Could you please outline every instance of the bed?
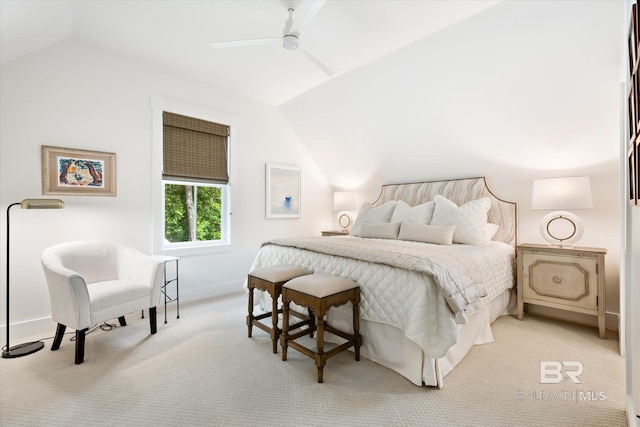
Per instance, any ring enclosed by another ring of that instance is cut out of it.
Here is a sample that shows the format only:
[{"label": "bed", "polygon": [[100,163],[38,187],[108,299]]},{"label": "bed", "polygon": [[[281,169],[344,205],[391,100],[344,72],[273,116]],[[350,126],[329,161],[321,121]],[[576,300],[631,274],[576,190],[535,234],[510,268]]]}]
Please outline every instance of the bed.
[{"label": "bed", "polygon": [[[373,222],[356,219],[350,236],[310,237],[276,239],[263,243],[250,270],[274,264],[294,264],[311,270],[347,277],[360,285],[362,293],[360,331],[364,339],[360,355],[395,371],[417,385],[443,387],[444,377],[460,363],[473,345],[493,342],[490,324],[498,317],[513,309],[512,291],[515,281],[516,205],[498,198],[488,189],[485,179],[481,177],[402,184],[384,185],[377,200],[360,210],[360,219],[373,218]],[[340,329],[349,330],[351,326],[350,307],[337,307],[329,311],[327,322]],[[483,215],[477,210],[484,211],[483,223],[494,224],[489,235],[482,230],[482,241],[469,240],[461,233],[470,227],[474,234],[478,224],[471,226],[466,221]],[[411,225],[411,218],[430,206],[432,210],[426,225]],[[437,231],[437,243],[441,237],[474,244],[433,244],[433,230]],[[402,221],[393,220],[385,213],[387,209],[399,211],[401,203],[405,214]],[[326,342],[341,342],[339,337],[327,335]],[[395,230],[395,237],[387,235],[391,229]],[[417,237],[427,231],[428,238]]]}]

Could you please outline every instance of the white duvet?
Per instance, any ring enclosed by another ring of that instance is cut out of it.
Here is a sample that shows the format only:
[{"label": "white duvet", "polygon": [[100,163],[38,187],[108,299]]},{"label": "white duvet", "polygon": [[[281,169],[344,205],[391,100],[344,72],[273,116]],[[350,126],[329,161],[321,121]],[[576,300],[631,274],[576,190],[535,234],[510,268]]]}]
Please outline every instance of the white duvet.
[{"label": "white duvet", "polygon": [[[354,241],[368,241],[379,247],[386,244],[394,248],[391,252],[398,252],[398,246],[407,248],[410,258],[415,256],[416,251],[435,249],[436,253],[442,252],[442,247],[425,243],[392,241],[337,236],[322,238],[320,247],[308,246],[313,250],[294,247],[315,238],[276,240],[262,246],[250,270],[274,264],[293,264],[318,272],[322,272],[350,278],[360,285],[361,291],[360,316],[365,320],[392,325],[404,331],[405,336],[418,344],[429,358],[441,358],[456,341],[458,330],[456,322],[455,301],[452,306],[451,289],[455,290],[466,285],[470,290],[463,292],[462,304],[467,306],[461,308],[473,311],[514,285],[515,254],[512,246],[498,242],[478,246],[466,245],[454,245],[446,247],[446,252],[459,251],[461,263],[469,267],[474,284],[470,286],[466,278],[459,284],[449,284],[443,287],[436,282],[443,281],[443,273],[437,273],[437,281],[423,268],[414,268],[417,260],[385,262],[382,256],[372,258],[371,254],[358,257],[352,250],[360,244]],[[322,246],[334,246],[332,242],[344,242],[346,248],[342,251],[344,256],[323,253]],[[417,262],[418,266],[428,263]]]}]

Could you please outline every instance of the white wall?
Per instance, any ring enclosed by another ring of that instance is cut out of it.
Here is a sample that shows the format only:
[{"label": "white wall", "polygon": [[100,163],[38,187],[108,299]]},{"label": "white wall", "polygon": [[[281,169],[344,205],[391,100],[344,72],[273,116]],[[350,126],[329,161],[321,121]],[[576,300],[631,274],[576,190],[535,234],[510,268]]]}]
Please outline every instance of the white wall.
[{"label": "white wall", "polygon": [[[164,72],[153,67],[67,41],[9,63],[1,68],[0,205],[3,213],[1,247],[2,268],[1,289],[5,289],[6,224],[3,217],[8,204],[29,197],[41,197],[40,146],[47,145],[115,152],[117,156],[117,197],[60,196],[66,204],[65,209],[44,211],[11,209],[11,312],[12,336],[28,333],[52,333],[48,296],[39,258],[42,249],[60,242],[81,239],[105,239],[123,242],[148,253],[152,251],[152,180],[161,178],[152,176],[151,97],[155,95],[225,114],[233,117],[234,125],[231,149],[232,217],[232,245],[209,255],[182,258],[180,268],[181,298],[189,299],[241,289],[242,282],[261,243],[268,238],[302,234],[319,235],[322,228],[330,227],[333,216],[331,209],[331,190],[309,154],[276,108]],[[265,166],[267,162],[295,165],[302,168],[302,215],[300,219],[266,220],[264,204]],[[3,290],[0,305],[1,324],[5,323],[5,295]],[[20,327],[23,322],[36,324],[34,329]]]},{"label": "white wall", "polygon": [[[640,414],[640,311],[640,263],[640,206],[629,208],[628,215],[627,231],[628,235],[626,259],[626,264],[628,268],[628,274],[626,278],[626,327],[625,336],[627,359],[626,367],[627,371],[626,377],[627,381],[627,402],[629,421],[635,416]],[[640,425],[640,421],[636,417],[635,421],[636,425]]]},{"label": "white wall", "polygon": [[[578,245],[606,248],[607,312],[617,313],[619,309],[620,240],[619,233],[619,56],[624,6],[623,2],[561,2],[520,1],[501,3],[457,24],[407,46],[361,68],[337,77],[283,105],[282,111],[328,177],[330,184],[337,187],[359,189],[367,201],[375,200],[381,184],[447,178],[485,176],[496,196],[518,203],[518,242],[546,243],[538,232],[539,221],[548,211],[531,211],[532,180],[538,177],[590,175],[595,209],[576,212],[585,222],[585,233]],[[617,328],[618,318],[610,315],[607,320],[609,328]],[[594,316],[572,316],[593,324]],[[568,314],[555,310],[548,310],[561,317]]]}]

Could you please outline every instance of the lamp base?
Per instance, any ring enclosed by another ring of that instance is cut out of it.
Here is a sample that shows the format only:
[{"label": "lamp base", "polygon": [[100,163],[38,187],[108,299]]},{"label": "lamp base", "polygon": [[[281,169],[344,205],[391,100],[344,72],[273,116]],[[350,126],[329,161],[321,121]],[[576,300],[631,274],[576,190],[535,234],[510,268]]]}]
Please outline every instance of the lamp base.
[{"label": "lamp base", "polygon": [[338,220],[338,224],[345,233],[349,233],[348,232],[350,228],[353,224],[353,218],[350,212],[346,211],[340,211],[337,218]]},{"label": "lamp base", "polygon": [[549,246],[570,247],[583,236],[584,228],[583,224],[579,217],[572,213],[564,211],[556,211],[547,215],[541,220],[539,228],[543,238],[549,242]]},{"label": "lamp base", "polygon": [[44,347],[44,343],[41,341],[35,341],[16,345],[7,349],[2,352],[2,358],[15,358],[25,356],[36,352],[40,350]]}]

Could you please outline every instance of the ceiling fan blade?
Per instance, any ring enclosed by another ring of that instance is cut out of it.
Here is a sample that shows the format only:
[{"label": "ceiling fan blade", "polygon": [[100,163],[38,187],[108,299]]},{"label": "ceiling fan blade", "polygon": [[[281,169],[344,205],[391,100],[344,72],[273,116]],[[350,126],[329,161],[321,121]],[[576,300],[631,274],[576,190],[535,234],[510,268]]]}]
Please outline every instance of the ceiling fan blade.
[{"label": "ceiling fan blade", "polygon": [[335,71],[331,67],[321,60],[318,57],[302,44],[299,42],[298,46],[299,50],[319,68],[329,76],[335,75]]},{"label": "ceiling fan blade", "polygon": [[308,2],[301,2],[304,4],[311,4],[307,9],[307,13],[302,16],[298,15],[298,20],[293,22],[289,29],[289,34],[293,34],[300,35],[303,29],[313,20],[316,15],[325,4],[326,0],[316,0]]},{"label": "ceiling fan blade", "polygon": [[211,47],[216,48],[227,48],[234,47],[253,46],[258,45],[281,44],[283,39],[280,37],[275,38],[263,38],[259,39],[237,40],[233,41],[213,42],[209,43]]}]

